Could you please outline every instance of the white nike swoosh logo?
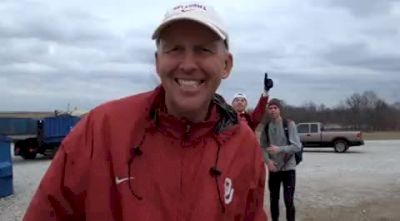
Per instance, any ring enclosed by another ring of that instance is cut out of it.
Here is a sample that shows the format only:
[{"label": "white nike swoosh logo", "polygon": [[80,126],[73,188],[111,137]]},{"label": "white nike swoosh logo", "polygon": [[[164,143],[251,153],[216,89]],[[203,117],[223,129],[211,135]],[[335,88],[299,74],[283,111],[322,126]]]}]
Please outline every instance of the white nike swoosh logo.
[{"label": "white nike swoosh logo", "polygon": [[121,178],[115,177],[115,182],[117,185],[122,183],[123,182],[133,179],[135,178],[133,177],[129,177]]}]

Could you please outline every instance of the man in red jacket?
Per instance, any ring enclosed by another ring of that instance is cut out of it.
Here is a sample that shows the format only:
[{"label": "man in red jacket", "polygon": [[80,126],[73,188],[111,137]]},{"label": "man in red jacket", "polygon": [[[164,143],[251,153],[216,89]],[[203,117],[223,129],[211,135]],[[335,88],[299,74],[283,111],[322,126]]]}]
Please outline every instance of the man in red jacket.
[{"label": "man in red jacket", "polygon": [[251,129],[255,130],[259,123],[260,123],[263,116],[265,112],[267,103],[268,103],[268,96],[269,90],[273,87],[273,83],[272,79],[268,78],[268,74],[266,73],[265,72],[264,81],[264,91],[261,96],[254,110],[250,113],[246,111],[247,105],[248,103],[246,95],[243,93],[236,93],[233,98],[232,103],[232,107],[236,110],[239,115],[240,119],[244,121],[248,124]]},{"label": "man in red jacket", "polygon": [[254,134],[238,117],[235,111],[225,103],[223,98],[215,93],[221,81],[229,76],[234,61],[229,50],[228,34],[214,10],[208,6],[200,4],[177,5],[167,13],[164,19],[154,32],[153,37],[156,41],[156,69],[162,84],[155,90],[106,103],[92,110],[74,129],[63,142],[50,167],[43,179],[24,217],[23,221],[113,221],[126,220],[149,221],[188,221],[223,221],[243,220],[265,221],[266,217],[263,208],[264,183],[266,173],[261,149]]}]

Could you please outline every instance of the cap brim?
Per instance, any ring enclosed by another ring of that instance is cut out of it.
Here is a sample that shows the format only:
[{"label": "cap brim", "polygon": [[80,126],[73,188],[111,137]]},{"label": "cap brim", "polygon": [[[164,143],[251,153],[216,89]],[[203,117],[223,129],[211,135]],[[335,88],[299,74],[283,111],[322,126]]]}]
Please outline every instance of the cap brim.
[{"label": "cap brim", "polygon": [[166,28],[169,25],[175,22],[184,20],[188,20],[193,21],[205,26],[214,32],[223,40],[227,40],[227,34],[224,34],[217,26],[212,24],[212,23],[207,21],[207,19],[201,19],[190,16],[178,16],[167,20],[160,24],[154,32],[152,36],[153,41],[154,40],[159,38],[161,33],[165,27]]}]

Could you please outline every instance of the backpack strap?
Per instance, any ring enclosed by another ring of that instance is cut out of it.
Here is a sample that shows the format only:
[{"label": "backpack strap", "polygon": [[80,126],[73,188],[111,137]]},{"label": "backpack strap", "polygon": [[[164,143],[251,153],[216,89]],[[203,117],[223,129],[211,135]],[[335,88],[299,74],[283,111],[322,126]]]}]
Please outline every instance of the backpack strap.
[{"label": "backpack strap", "polygon": [[[287,141],[287,145],[291,145],[291,143],[289,137],[289,127],[288,129],[289,121],[291,120],[286,119],[282,119],[283,127],[285,136]],[[295,154],[291,155],[287,154],[285,154],[285,164],[283,165],[287,166],[286,165],[289,161],[292,156],[295,156]],[[296,160],[296,164],[297,166],[297,162]]]},{"label": "backpack strap", "polygon": [[288,129],[289,120],[287,119],[282,119],[284,132],[286,137],[287,143],[289,145],[291,144],[289,138],[289,127]]}]

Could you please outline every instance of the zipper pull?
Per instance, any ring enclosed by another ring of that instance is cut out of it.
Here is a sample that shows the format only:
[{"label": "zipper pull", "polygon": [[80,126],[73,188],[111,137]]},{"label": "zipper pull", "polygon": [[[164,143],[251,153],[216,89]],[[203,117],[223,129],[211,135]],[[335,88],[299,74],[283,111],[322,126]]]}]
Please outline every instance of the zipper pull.
[{"label": "zipper pull", "polygon": [[184,139],[188,139],[191,131],[191,126],[192,125],[188,124],[187,123],[186,128],[184,135]]}]

